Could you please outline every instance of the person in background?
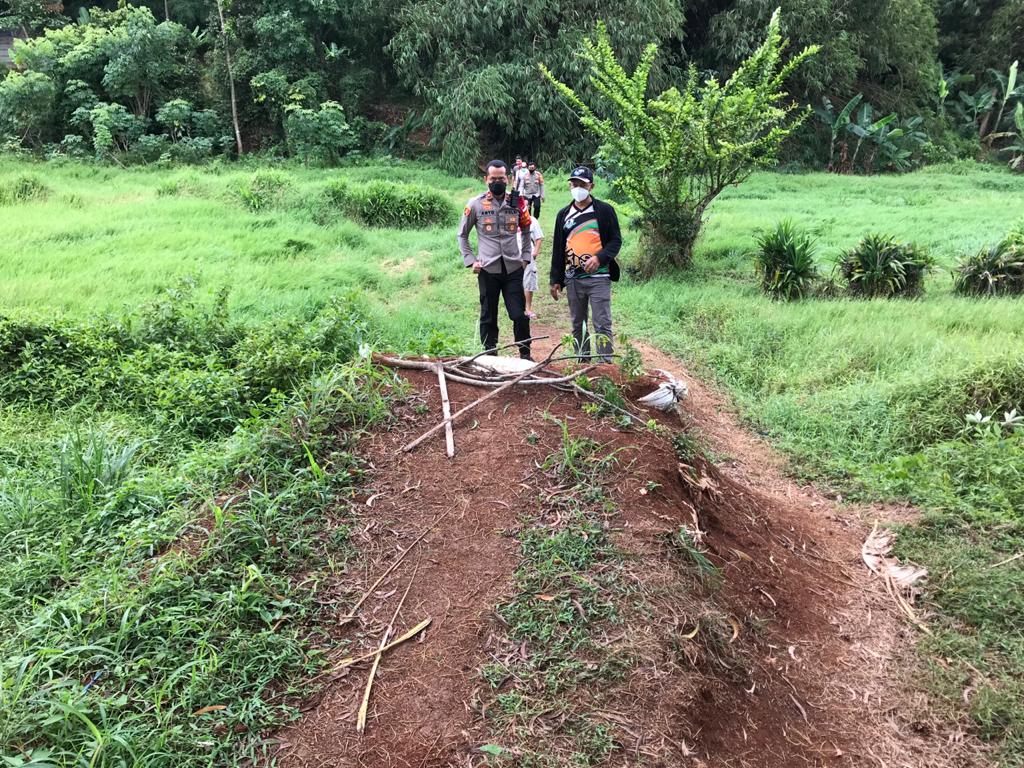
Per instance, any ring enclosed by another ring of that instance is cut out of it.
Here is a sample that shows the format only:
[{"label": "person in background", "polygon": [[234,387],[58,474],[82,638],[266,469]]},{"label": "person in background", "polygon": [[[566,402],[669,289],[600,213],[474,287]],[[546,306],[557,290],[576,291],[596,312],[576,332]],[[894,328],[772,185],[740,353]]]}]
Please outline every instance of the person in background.
[{"label": "person in background", "polygon": [[[621,247],[621,235],[616,213],[611,205],[593,197],[594,180],[592,171],[585,166],[577,166],[571,173],[569,181],[573,201],[557,214],[554,227],[550,285],[552,298],[557,300],[564,289],[568,300],[576,354],[582,359],[591,359],[591,335],[596,334],[596,355],[604,362],[612,362],[611,281],[618,281],[620,272],[616,259]],[[588,323],[588,308],[592,321]]]},{"label": "person in background", "polygon": [[537,169],[536,162],[531,160],[528,164],[526,172],[523,176],[519,189],[521,194],[527,201],[532,218],[539,219],[541,214],[541,205],[545,197],[544,182],[543,175]]},{"label": "person in background", "polygon": [[538,289],[538,264],[543,236],[539,221],[531,216],[532,259],[526,266],[524,270],[523,283],[525,298],[525,311],[528,318],[534,319],[538,316],[533,310],[532,303],[533,297]]},{"label": "person in background", "polygon": [[[514,336],[521,358],[530,359],[530,321],[526,314],[523,284],[525,267],[532,258],[531,219],[525,202],[518,193],[510,189],[507,165],[502,160],[491,160],[486,169],[485,180],[487,191],[468,200],[458,229],[457,240],[466,267],[472,268],[477,277],[480,301],[480,337],[485,350],[492,351],[497,348],[499,335],[498,318],[498,299],[503,298],[506,310],[513,324]],[[468,234],[475,228],[477,232],[477,251],[474,255]]]},{"label": "person in background", "polygon": [[515,190],[521,194],[524,180],[528,172],[526,163],[518,155],[512,178],[512,182]]}]

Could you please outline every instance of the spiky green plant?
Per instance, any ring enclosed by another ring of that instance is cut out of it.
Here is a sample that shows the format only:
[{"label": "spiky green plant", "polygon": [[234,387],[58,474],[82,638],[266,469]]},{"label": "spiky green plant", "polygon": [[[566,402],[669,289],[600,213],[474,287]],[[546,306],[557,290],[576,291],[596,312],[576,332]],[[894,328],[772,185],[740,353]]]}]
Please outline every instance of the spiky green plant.
[{"label": "spiky green plant", "polygon": [[960,294],[978,296],[1015,295],[1024,293],[1024,242],[1017,244],[1009,237],[998,244],[981,250],[975,254],[962,260],[953,272],[955,291]]},{"label": "spiky green plant", "polygon": [[763,291],[774,298],[792,300],[804,298],[812,291],[819,276],[815,262],[816,242],[809,233],[799,228],[790,219],[781,221],[772,229],[759,236],[757,240],[758,249],[755,253],[755,264],[761,276],[761,283]]},{"label": "spiky green plant", "polygon": [[840,273],[846,282],[848,291],[851,295],[865,298],[918,296],[923,290],[923,278],[933,265],[933,260],[924,250],[913,244],[898,243],[892,236],[873,234],[866,237],[854,248],[844,253],[839,262]]}]

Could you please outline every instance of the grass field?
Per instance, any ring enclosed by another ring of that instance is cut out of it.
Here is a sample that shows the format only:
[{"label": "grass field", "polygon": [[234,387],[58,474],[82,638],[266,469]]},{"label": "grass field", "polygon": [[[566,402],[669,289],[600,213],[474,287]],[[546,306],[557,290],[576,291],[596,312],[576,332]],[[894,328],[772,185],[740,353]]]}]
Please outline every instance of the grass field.
[{"label": "grass field", "polygon": [[[198,608],[183,597],[182,573],[171,574],[160,603],[143,573],[146,554],[170,546],[191,516],[243,467],[257,466],[271,492],[237,511],[251,517],[254,541],[284,505],[297,504],[300,522],[327,494],[319,462],[343,462],[344,446],[295,435],[285,450],[263,452],[264,440],[291,410],[319,402],[315,393],[340,386],[377,406],[343,415],[354,431],[382,417],[382,386],[354,362],[345,382],[316,380],[324,365],[351,360],[360,341],[414,352],[440,352],[475,348],[476,289],[454,249],[454,224],[407,231],[367,229],[335,213],[323,193],[331,179],[389,179],[437,189],[451,201],[454,215],[479,184],[415,165],[371,166],[335,171],[280,168],[265,204],[255,211],[245,198],[258,167],[152,170],[39,165],[0,160],[0,186],[29,173],[46,185],[41,197],[0,206],[0,314],[15,318],[0,329],[0,482],[1,617],[0,745],[13,743],[78,701],[74,692],[27,696],[45,673],[54,681],[69,672],[86,682],[109,667],[151,603],[177,616]],[[979,409],[985,417],[1024,407],[1024,304],[1014,299],[972,300],[953,297],[948,270],[959,256],[996,241],[1024,212],[1024,176],[964,164],[890,177],[760,174],[716,202],[692,271],[619,286],[614,306],[620,329],[660,344],[730,390],[749,422],[794,457],[794,469],[854,497],[908,499],[924,509],[924,519],[902,537],[902,552],[931,568],[932,635],[922,639],[923,680],[950,711],[968,710],[982,733],[1002,745],[1009,765],[1024,765],[1024,560],[991,567],[1024,550],[1024,437],[1021,430],[968,426],[964,416]],[[917,301],[814,300],[788,306],[760,296],[748,254],[756,231],[785,216],[818,235],[823,266],[865,234],[878,231],[928,247],[940,264]],[[228,633],[314,610],[282,586],[296,569],[336,567],[311,539],[302,563],[284,555],[250,572],[228,573],[236,543],[184,570],[207,596],[259,594],[266,603],[237,609]],[[178,686],[188,654],[156,663],[139,651],[148,671],[124,711],[159,711],[171,691],[178,711],[195,711],[213,700]],[[122,733],[102,729],[111,713],[85,712],[55,740],[87,751],[101,733],[110,756],[118,739],[144,752],[146,729],[175,719],[135,721]],[[265,682],[208,661],[202,686],[216,679],[253,701],[247,725],[271,716],[258,693]],[[299,643],[236,651],[268,675],[299,680],[304,672],[282,662]],[[45,647],[66,648],[75,628],[95,637],[86,650],[42,664],[24,662]],[[100,629],[92,610],[118,589],[125,595],[118,623]],[[158,746],[184,763],[202,764],[185,731]],[[551,173],[545,229],[568,196]],[[197,306],[158,298],[185,278]],[[33,353],[13,360],[7,349],[18,342]],[[95,556],[118,559],[119,569],[96,567]],[[142,522],[125,512],[144,499]],[[175,632],[215,632],[183,622]],[[301,465],[298,488],[283,475]],[[36,547],[25,554],[24,530]]]}]

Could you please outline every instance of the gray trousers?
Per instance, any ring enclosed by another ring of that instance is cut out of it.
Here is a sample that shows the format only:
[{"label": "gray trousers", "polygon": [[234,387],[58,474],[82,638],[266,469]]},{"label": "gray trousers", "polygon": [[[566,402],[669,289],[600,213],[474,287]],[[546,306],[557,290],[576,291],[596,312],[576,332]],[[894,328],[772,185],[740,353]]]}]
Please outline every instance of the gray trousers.
[{"label": "gray trousers", "polygon": [[[576,354],[583,360],[591,357],[591,336],[595,336],[597,356],[604,362],[611,362],[612,350],[611,281],[606,277],[571,279],[566,281],[566,293],[571,319]],[[588,323],[588,304],[591,318]],[[586,322],[586,334],[583,327]]]}]

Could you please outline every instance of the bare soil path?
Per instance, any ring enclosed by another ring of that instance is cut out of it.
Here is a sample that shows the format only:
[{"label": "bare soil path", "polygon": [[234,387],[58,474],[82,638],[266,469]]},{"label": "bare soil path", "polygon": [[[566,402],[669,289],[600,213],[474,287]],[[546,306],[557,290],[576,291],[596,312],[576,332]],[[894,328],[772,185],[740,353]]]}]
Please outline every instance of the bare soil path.
[{"label": "bare soil path", "polygon": [[[415,573],[398,631],[430,616],[434,622],[422,637],[385,655],[374,688],[367,731],[357,735],[354,722],[368,671],[365,663],[329,678],[321,694],[307,704],[303,718],[279,733],[278,764],[289,767],[348,766],[483,766],[487,758],[477,748],[487,740],[479,670],[493,655],[494,607],[509,596],[519,555],[511,533],[540,512],[536,481],[539,465],[559,440],[559,420],[628,457],[611,490],[619,511],[618,544],[636,560],[633,578],[655,580],[666,568],[662,537],[698,516],[709,556],[725,577],[716,599],[734,623],[736,645],[722,658],[743,658],[742,666],[686,665],[698,657],[680,640],[667,643],[629,673],[616,692],[617,709],[608,716],[618,747],[603,765],[723,766],[777,768],[793,766],[878,766],[936,768],[984,765],[982,750],[954,726],[932,721],[925,697],[907,684],[914,634],[860,562],[860,546],[874,518],[889,519],[906,511],[845,506],[786,476],[784,459],[740,424],[724,396],[692,376],[677,360],[652,347],[640,345],[647,369],[667,369],[690,385],[681,416],[723,460],[718,467],[700,464],[704,488],[685,483],[668,439],[644,432],[617,430],[609,420],[586,416],[576,398],[540,388],[517,387],[456,425],[456,458],[445,457],[443,434],[409,455],[397,452],[401,445],[441,419],[436,376],[412,371],[407,377],[415,394],[392,431],[374,436],[363,449],[372,464],[364,496],[343,513],[351,523],[360,568],[339,578],[338,657],[375,647],[401,593]],[[403,564],[368,600],[358,621],[345,621],[345,608],[423,531],[436,524]],[[481,390],[449,383],[453,411],[479,397]],[[678,607],[666,600],[651,624],[665,623],[686,604],[681,595]],[[678,418],[657,416],[668,426],[679,427]]]}]

